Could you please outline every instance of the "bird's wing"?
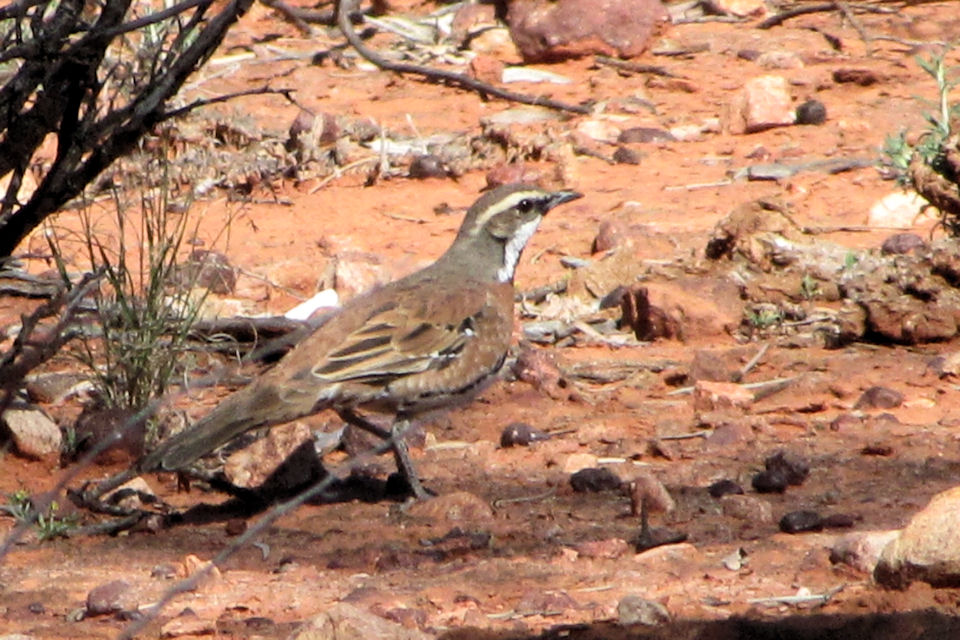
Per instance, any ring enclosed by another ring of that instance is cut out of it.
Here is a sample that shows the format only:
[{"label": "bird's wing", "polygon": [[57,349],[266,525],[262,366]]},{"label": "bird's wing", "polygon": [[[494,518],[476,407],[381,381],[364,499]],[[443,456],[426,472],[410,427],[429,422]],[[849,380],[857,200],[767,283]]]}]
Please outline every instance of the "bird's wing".
[{"label": "bird's wing", "polygon": [[332,351],[326,354],[311,370],[312,375],[328,383],[353,382],[381,384],[397,378],[447,366],[476,336],[475,329],[478,315],[484,312],[483,307],[469,309],[458,317],[429,320],[423,319],[424,315],[406,306],[391,304],[376,310],[362,325],[352,332]]}]

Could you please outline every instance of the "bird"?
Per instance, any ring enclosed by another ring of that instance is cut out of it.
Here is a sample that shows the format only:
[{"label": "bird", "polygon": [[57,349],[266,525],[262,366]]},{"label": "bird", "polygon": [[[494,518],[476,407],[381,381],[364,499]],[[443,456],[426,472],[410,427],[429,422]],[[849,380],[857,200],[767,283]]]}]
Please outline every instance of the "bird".
[{"label": "bird", "polygon": [[[572,189],[551,191],[523,183],[512,183],[488,190],[469,208],[451,245],[436,261],[418,271],[349,300],[331,318],[312,331],[270,369],[228,397],[190,427],[164,440],[136,465],[140,472],[181,470],[241,434],[254,429],[285,423],[332,408],[344,421],[388,441],[399,471],[418,500],[431,496],[417,476],[402,436],[411,419],[425,412],[466,404],[493,381],[506,360],[513,330],[514,274],[522,252],[548,210],[583,196]],[[394,415],[389,430],[368,419],[368,413]]]}]

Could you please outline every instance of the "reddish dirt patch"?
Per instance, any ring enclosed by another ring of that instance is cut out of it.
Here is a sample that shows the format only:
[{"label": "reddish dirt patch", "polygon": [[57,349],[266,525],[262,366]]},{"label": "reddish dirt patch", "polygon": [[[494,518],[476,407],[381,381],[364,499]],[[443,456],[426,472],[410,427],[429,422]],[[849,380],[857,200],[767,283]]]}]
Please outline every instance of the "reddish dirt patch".
[{"label": "reddish dirt patch", "polygon": [[[667,374],[643,373],[622,384],[589,386],[577,401],[552,397],[522,381],[501,382],[472,405],[422,425],[431,437],[413,456],[429,486],[441,494],[466,491],[493,505],[493,518],[463,522],[421,517],[388,503],[305,506],[277,521],[262,538],[265,547],[244,547],[225,564],[222,576],[173,602],[143,635],[156,638],[161,625],[188,608],[224,637],[286,637],[293,625],[343,600],[448,638],[526,638],[554,628],[548,637],[615,638],[629,634],[609,624],[623,595],[636,594],[663,603],[679,624],[670,637],[717,622],[712,637],[773,637],[770,624],[797,616],[805,630],[781,637],[815,637],[815,629],[848,629],[850,638],[914,636],[917,628],[952,638],[949,619],[960,612],[960,591],[919,587],[887,593],[850,568],[830,565],[827,552],[835,531],[791,536],[777,532],[776,520],[788,511],[809,508],[853,515],[856,530],[899,528],[934,494],[955,484],[960,470],[956,390],[926,370],[930,357],[952,350],[952,343],[913,348],[859,344],[835,351],[774,345],[745,382],[810,373],[818,383],[791,387],[756,404],[739,434],[726,444],[697,438],[664,441],[670,456],[652,454],[648,440],[696,430],[689,397],[672,394]],[[616,165],[577,155],[567,177],[586,197],[549,215],[517,270],[521,291],[563,278],[559,256],[588,257],[600,223],[615,215],[643,228],[652,247],[639,252],[655,261],[702,254],[712,226],[736,205],[766,195],[787,201],[799,225],[832,228],[863,226],[870,205],[896,188],[871,167],[834,175],[809,171],[779,182],[741,182],[715,187],[762,145],[774,160],[876,156],[886,134],[924,123],[915,94],[933,98],[935,86],[911,59],[918,50],[902,41],[877,40],[869,57],[857,32],[832,13],[806,15],[770,31],[723,23],[674,25],[665,36],[688,56],[638,60],[668,67],[686,80],[680,83],[576,61],[548,66],[574,82],[545,90],[568,102],[636,97],[655,108],[625,115],[617,126],[675,126],[716,118],[746,77],[770,72],[788,76],[797,102],[815,97],[827,106],[827,123],[738,136],[709,132],[696,141],[645,144],[641,165]],[[240,206],[226,251],[236,265],[282,286],[251,278],[245,284],[262,312],[279,313],[313,293],[331,246],[374,254],[397,276],[433,259],[449,244],[461,217],[433,213],[442,203],[466,208],[485,184],[484,172],[472,170],[458,179],[394,179],[364,188],[364,175],[347,175],[312,193],[317,181],[275,183],[256,203]],[[156,601],[173,582],[155,567],[178,566],[189,553],[208,560],[232,541],[223,523],[111,538],[26,541],[0,561],[0,628],[37,637],[114,638],[129,622],[109,617],[70,622],[91,588],[121,578],[141,606]],[[476,133],[479,119],[507,108],[507,104],[389,74],[308,64],[276,53],[314,53],[337,39],[306,39],[259,5],[229,37],[233,50],[253,50],[256,58],[223,77],[208,75],[202,89],[218,92],[264,84],[296,87],[298,101],[319,112],[373,118],[389,130]],[[679,509],[656,523],[689,533],[689,543],[616,559],[578,557],[570,551],[581,542],[633,537],[638,527],[625,496],[572,493],[563,464],[576,453],[628,460],[614,467],[627,474],[634,462],[655,473],[672,491]],[[704,488],[721,477],[747,485],[767,454],[783,446],[806,457],[812,468],[807,482],[771,499],[774,523],[746,522],[725,516]],[[737,348],[733,338],[689,336],[687,341],[620,348],[555,349],[568,362],[630,360],[674,362],[685,370],[699,348]],[[908,39],[943,40],[954,36],[949,2],[860,17],[868,32]],[[862,391],[878,383],[902,391],[907,401],[886,419],[831,431],[831,420],[849,411]],[[3,455],[0,491],[44,491],[62,471],[52,462],[27,462]],[[276,96],[234,102],[227,112],[246,116],[266,130],[285,131],[298,109]],[[514,421],[571,433],[528,449],[497,449],[501,428]],[[736,55],[744,49],[787,50],[804,60],[804,68],[768,71]],[[891,230],[829,232],[824,238],[857,249],[879,247]],[[842,587],[826,605],[770,606],[753,600],[799,592],[826,593]],[[176,493],[171,476],[147,478],[162,498],[183,507],[218,496]],[[426,545],[455,527],[491,536],[487,545]],[[867,68],[884,80],[867,87],[832,82],[834,68]],[[219,199],[204,203],[211,237],[235,204]],[[0,325],[9,326],[30,305],[18,299],[1,298]],[[747,552],[748,563],[734,572],[721,560],[739,547]],[[888,444],[892,456],[862,456],[864,445]],[[815,28],[840,38],[844,50],[835,52]],[[214,394],[202,394],[189,410],[199,416]],[[667,637],[660,632],[631,629],[628,637]],[[10,532],[12,520],[0,517],[0,534]],[[54,409],[66,422],[76,407]],[[89,478],[118,469],[86,469]]]}]

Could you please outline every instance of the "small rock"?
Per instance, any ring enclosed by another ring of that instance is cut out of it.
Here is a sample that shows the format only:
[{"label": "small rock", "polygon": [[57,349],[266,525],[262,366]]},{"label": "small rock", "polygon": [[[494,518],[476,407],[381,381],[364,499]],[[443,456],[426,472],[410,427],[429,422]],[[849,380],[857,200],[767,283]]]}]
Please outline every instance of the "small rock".
[{"label": "small rock", "polygon": [[518,0],[509,3],[507,20],[512,38],[526,61],[553,61],[567,58],[598,54],[628,58],[636,56],[645,51],[651,38],[668,19],[667,11],[660,0]]},{"label": "small rock", "polygon": [[10,407],[0,416],[0,420],[9,432],[14,445],[18,453],[26,457],[37,459],[50,455],[59,453],[62,445],[62,435],[58,426],[40,408],[30,407]]},{"label": "small rock", "polygon": [[843,563],[868,574],[873,574],[883,549],[893,540],[899,536],[899,530],[889,530],[885,531],[861,531],[849,533],[838,538],[830,549],[830,561],[835,564]]},{"label": "small rock", "polygon": [[406,607],[397,607],[387,610],[382,613],[383,618],[396,623],[407,629],[420,629],[426,625],[427,615],[423,609]]},{"label": "small rock", "polygon": [[562,612],[568,610],[579,609],[579,604],[565,592],[561,590],[530,590],[523,594],[519,601],[516,605],[516,609],[521,612],[533,612],[540,613],[550,611]]},{"label": "small rock", "polygon": [[834,70],[832,76],[834,81],[841,84],[848,83],[856,84],[864,87],[873,85],[880,81],[880,76],[876,73],[868,69],[843,68]]},{"label": "small rock", "polygon": [[199,249],[191,252],[186,261],[178,266],[176,280],[181,286],[202,288],[219,295],[226,295],[231,293],[235,290],[237,281],[237,273],[226,255],[216,251]]},{"label": "small rock", "polygon": [[488,503],[474,494],[462,491],[437,496],[429,500],[417,502],[409,508],[408,512],[411,516],[433,520],[439,522],[457,523],[473,521],[490,520],[494,515]]},{"label": "small rock", "polygon": [[924,198],[913,192],[896,191],[885,196],[873,204],[868,212],[867,224],[876,227],[902,227],[909,228],[914,226],[918,221],[928,203]]},{"label": "small rock", "polygon": [[619,538],[596,541],[587,541],[576,546],[576,551],[580,557],[589,558],[598,558],[615,559],[624,555],[630,550],[630,546],[626,540]]},{"label": "small rock", "polygon": [[631,148],[621,146],[617,148],[613,155],[613,159],[616,163],[621,164],[640,165],[643,157],[643,154]]},{"label": "small rock", "polygon": [[[593,254],[606,252],[628,243],[628,229],[621,221],[605,220],[598,226],[598,232],[593,241],[591,250]],[[608,308],[614,306],[619,306],[621,297],[626,288],[621,285],[616,289],[620,292],[614,296],[614,292],[608,293],[601,302],[601,308]],[[603,307],[606,300],[607,306]]]},{"label": "small rock", "polygon": [[758,56],[755,61],[757,65],[765,69],[774,70],[779,70],[800,69],[805,66],[801,58],[795,53],[788,51],[767,51]]},{"label": "small rock", "polygon": [[722,563],[725,568],[731,571],[740,571],[746,563],[745,558],[746,560],[747,555],[746,551],[741,547],[736,549],[722,559]]},{"label": "small rock", "polygon": [[522,347],[513,368],[513,373],[518,379],[531,385],[536,389],[545,393],[553,399],[560,399],[568,396],[555,351],[531,347]]},{"label": "small rock", "polygon": [[699,418],[702,428],[708,428],[712,426],[713,430],[705,439],[705,445],[710,450],[717,450],[754,441],[756,437],[752,425],[742,420],[730,421],[727,411],[726,412],[710,413],[700,414]]},{"label": "small rock", "polygon": [[651,304],[647,287],[636,285],[632,285],[623,289],[620,298],[620,305],[622,312],[622,316],[619,322],[620,329],[631,329],[638,341],[649,341],[661,338],[671,338],[679,336],[680,329],[664,310]]},{"label": "small rock", "polygon": [[752,487],[759,493],[783,493],[789,485],[786,473],[780,469],[765,469],[754,476],[752,480]]},{"label": "small rock", "polygon": [[642,143],[652,143],[675,142],[676,138],[671,132],[666,130],[652,127],[634,127],[622,131],[616,141],[623,144]]},{"label": "small rock", "polygon": [[709,485],[708,490],[709,495],[714,498],[717,499],[727,495],[740,495],[744,494],[744,490],[739,484],[732,480],[728,479],[721,479]]},{"label": "small rock", "polygon": [[515,446],[528,446],[534,442],[546,440],[550,438],[549,434],[537,429],[526,423],[518,422],[509,425],[502,430],[500,441],[500,446],[504,448],[509,448]]},{"label": "small rock", "polygon": [[809,465],[804,459],[797,455],[781,450],[768,457],[764,462],[766,470],[778,470],[783,472],[789,485],[800,486],[809,475]]},{"label": "small rock", "polygon": [[179,573],[185,577],[190,578],[198,574],[202,574],[198,579],[195,589],[203,588],[220,581],[222,577],[220,569],[210,561],[203,561],[197,556],[189,553],[183,560]]},{"label": "small rock", "polygon": [[191,612],[187,612],[176,617],[168,621],[162,626],[160,634],[161,638],[177,638],[183,636],[214,636],[217,631],[217,625],[216,620],[207,618],[202,618]]},{"label": "small rock", "polygon": [[705,3],[711,12],[721,15],[728,15],[742,18],[764,16],[767,12],[766,3],[762,0],[709,0]]},{"label": "small rock", "polygon": [[232,537],[237,536],[245,532],[247,528],[247,520],[240,518],[231,518],[224,526],[224,533],[228,536]]},{"label": "small rock", "polygon": [[788,513],[783,516],[779,523],[780,530],[786,533],[798,533],[810,531],[819,531],[823,529],[823,520],[819,514],[813,511],[801,510]]},{"label": "small rock", "polygon": [[593,467],[580,470],[570,476],[570,485],[575,492],[598,492],[615,490],[619,490],[622,485],[622,481],[618,476],[608,469],[604,468]]},{"label": "small rock", "polygon": [[[262,485],[270,478],[272,487],[277,490],[295,489],[321,477],[324,473],[322,465],[315,453],[308,455],[314,448],[312,430],[303,422],[297,421],[275,427],[269,430],[266,436],[247,447],[231,454],[224,463],[224,473],[229,481],[237,486],[251,489]],[[304,444],[308,449],[295,458],[293,456]]]},{"label": "small rock", "polygon": [[608,143],[612,143],[617,140],[621,132],[618,126],[607,120],[595,119],[587,119],[579,123],[576,128],[577,133],[591,140]]},{"label": "small rock", "polygon": [[863,422],[862,418],[851,414],[840,414],[832,420],[829,426],[831,431],[848,431],[858,429],[862,426]]},{"label": "small rock", "polygon": [[849,514],[838,513],[829,515],[823,518],[822,523],[824,529],[832,529],[849,528],[853,527],[856,522],[856,518]]},{"label": "small rock", "polygon": [[136,604],[131,595],[131,584],[123,580],[115,580],[93,588],[87,595],[85,616],[90,617],[117,613],[121,611],[135,608]]},{"label": "small rock", "polygon": [[822,102],[812,99],[806,101],[797,107],[796,112],[796,123],[803,125],[818,125],[823,124],[826,120],[827,114],[826,109]]},{"label": "small rock", "polygon": [[773,513],[771,504],[764,499],[753,496],[732,494],[723,496],[720,500],[722,511],[726,516],[749,523],[768,524],[773,522]]},{"label": "small rock", "polygon": [[874,386],[865,390],[854,406],[854,410],[873,409],[889,409],[899,407],[904,402],[904,396],[899,392],[889,388],[881,386]]},{"label": "small rock", "polygon": [[727,382],[720,382],[704,380],[698,380],[695,384],[692,399],[694,411],[701,412],[736,409],[741,410],[748,408],[753,404],[754,398],[753,392],[738,384]]},{"label": "small rock", "polygon": [[[501,60],[492,56],[482,54],[474,57],[470,62],[468,66],[468,72],[470,76],[480,81],[495,84],[500,82],[505,66]],[[469,6],[479,7],[482,5],[466,5]]]},{"label": "small rock", "polygon": [[31,401],[43,404],[58,404],[71,397],[92,389],[92,385],[86,375],[59,372],[30,375],[26,380],[26,389]]},{"label": "small rock", "polygon": [[617,606],[618,623],[622,625],[629,625],[638,624],[646,626],[657,626],[669,623],[671,619],[669,612],[666,607],[658,602],[646,599],[636,595],[627,595],[622,598]]},{"label": "small rock", "polygon": [[486,180],[487,188],[491,189],[504,184],[519,182],[530,184],[535,184],[543,179],[543,175],[540,169],[528,165],[522,162],[517,163],[501,164],[489,170],[486,175]]},{"label": "small rock", "polygon": [[94,405],[87,405],[75,422],[74,429],[77,443],[75,454],[79,454],[101,445],[105,442],[110,442],[96,458],[96,464],[109,465],[133,462],[143,456],[146,434],[146,420],[138,416],[136,410],[125,408],[105,408]]},{"label": "small rock", "polygon": [[769,75],[752,78],[745,83],[744,87],[725,108],[723,116],[724,129],[734,134],[759,132],[774,127],[794,124],[795,115],[786,79],[781,76]]},{"label": "small rock", "polygon": [[927,244],[918,234],[912,233],[897,233],[886,238],[881,247],[881,253],[885,255],[898,255],[907,254],[913,251],[925,248]]},{"label": "small rock", "polygon": [[408,176],[415,179],[436,178],[444,178],[450,175],[448,168],[442,159],[435,155],[430,154],[414,156],[408,171]]},{"label": "small rock", "polygon": [[874,572],[874,578],[879,584],[890,587],[901,588],[916,580],[924,581],[935,587],[960,587],[960,487],[954,487],[934,496],[926,507],[914,516],[907,525],[884,549]]},{"label": "small rock", "polygon": [[743,358],[748,358],[754,355],[753,351],[739,347],[731,349],[697,349],[694,353],[688,375],[694,381],[711,381],[728,383],[732,381],[746,360]]}]

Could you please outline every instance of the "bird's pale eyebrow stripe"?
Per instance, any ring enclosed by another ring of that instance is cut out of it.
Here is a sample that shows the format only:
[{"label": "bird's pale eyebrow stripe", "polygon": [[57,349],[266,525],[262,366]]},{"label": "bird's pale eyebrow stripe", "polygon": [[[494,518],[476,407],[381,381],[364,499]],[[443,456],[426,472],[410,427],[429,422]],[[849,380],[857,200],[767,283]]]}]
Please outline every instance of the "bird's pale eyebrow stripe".
[{"label": "bird's pale eyebrow stripe", "polygon": [[518,191],[510,194],[498,201],[494,203],[479,215],[469,231],[470,235],[474,235],[488,223],[495,216],[515,206],[522,200],[526,198],[537,199],[543,197],[543,193],[536,191]]}]

